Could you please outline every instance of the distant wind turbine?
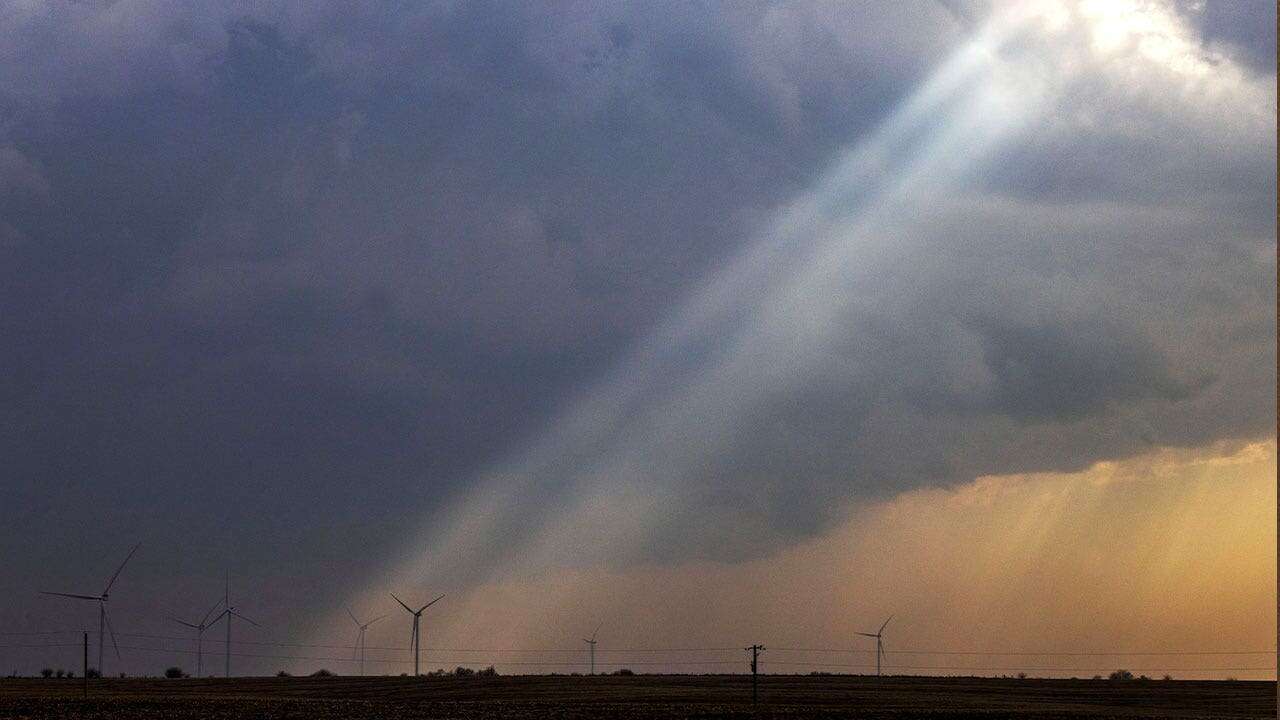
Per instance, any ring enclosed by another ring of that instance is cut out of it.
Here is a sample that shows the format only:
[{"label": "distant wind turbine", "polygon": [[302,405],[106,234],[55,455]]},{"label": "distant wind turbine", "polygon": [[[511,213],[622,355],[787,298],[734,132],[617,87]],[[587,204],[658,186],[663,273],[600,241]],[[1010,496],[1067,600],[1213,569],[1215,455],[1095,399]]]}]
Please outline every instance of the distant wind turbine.
[{"label": "distant wind turbine", "polygon": [[881,661],[884,654],[882,639],[883,631],[893,616],[891,615],[882,625],[876,633],[865,633],[859,632],[856,634],[868,637],[876,638],[876,662],[877,676],[881,676]]},{"label": "distant wind turbine", "polygon": [[414,666],[414,675],[416,678],[419,674],[420,621],[423,612],[429,607],[437,602],[445,596],[443,594],[415,611],[391,592],[391,595],[403,608],[413,616],[411,636],[411,642],[413,654]]},{"label": "distant wind turbine", "polygon": [[366,630],[373,624],[387,616],[385,615],[380,615],[365,623],[361,623],[348,607],[347,612],[358,628],[358,633],[355,645],[353,648],[353,656],[358,653],[360,661],[360,675],[364,676],[365,646],[366,648]]},{"label": "distant wind turbine", "polygon": [[99,606],[99,631],[98,670],[101,677],[106,677],[103,653],[105,634],[109,630],[117,658],[120,657],[114,631],[111,627],[105,611],[105,604],[109,596],[110,589],[120,574],[124,567],[134,554],[140,545],[140,542],[132,548],[124,560],[110,578],[100,595],[86,595],[44,591],[39,592],[43,594],[84,600],[97,601]]},{"label": "distant wind turbine", "polygon": [[590,675],[594,675],[594,659],[595,647],[597,642],[596,637],[601,626],[598,626],[596,630],[589,639],[584,638],[583,641],[589,645],[590,651]]},{"label": "distant wind turbine", "polygon": [[230,678],[231,660],[231,626],[233,617],[243,620],[256,627],[261,627],[260,625],[238,611],[229,601],[229,574],[228,572],[225,586],[223,603],[224,607],[223,611],[210,621],[206,627],[211,626],[224,618],[226,618],[225,651],[225,676]]},{"label": "distant wind turbine", "polygon": [[213,624],[209,619],[214,612],[225,600],[219,599],[197,623],[192,623],[185,621],[173,616],[168,616],[170,620],[190,628],[196,630],[197,646],[197,668],[196,677],[202,677],[202,640],[203,632]]}]

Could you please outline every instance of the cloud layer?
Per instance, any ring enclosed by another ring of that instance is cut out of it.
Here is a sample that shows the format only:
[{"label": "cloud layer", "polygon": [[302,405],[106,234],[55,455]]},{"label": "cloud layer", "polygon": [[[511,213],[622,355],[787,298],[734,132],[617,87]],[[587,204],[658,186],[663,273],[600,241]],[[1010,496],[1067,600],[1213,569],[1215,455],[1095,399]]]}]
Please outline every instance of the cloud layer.
[{"label": "cloud layer", "polygon": [[[0,14],[0,307],[0,452],[11,458],[0,535],[26,559],[0,579],[6,593],[28,596],[34,582],[77,588],[141,535],[147,542],[131,581],[176,589],[135,605],[135,613],[215,589],[224,566],[279,606],[337,602],[375,580],[473,583],[528,563],[624,564],[756,558],[833,528],[850,505],[985,474],[1074,469],[1149,449],[1269,435],[1273,424],[1274,348],[1274,72],[1253,27],[1274,28],[1274,18],[1229,18],[1217,7],[1151,5],[1127,17],[1087,3],[1019,21],[1007,34],[975,44],[1007,10],[978,4],[808,5],[418,4],[406,9],[337,9],[283,1],[205,8],[122,2],[7,4]],[[10,624],[43,612],[34,598],[0,614]]]}]

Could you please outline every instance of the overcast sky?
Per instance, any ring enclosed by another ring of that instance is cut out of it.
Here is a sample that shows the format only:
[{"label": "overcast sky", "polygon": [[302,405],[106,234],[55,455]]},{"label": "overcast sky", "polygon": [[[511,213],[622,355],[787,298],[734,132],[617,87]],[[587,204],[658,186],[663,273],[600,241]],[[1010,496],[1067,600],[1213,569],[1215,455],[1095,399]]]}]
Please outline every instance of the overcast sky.
[{"label": "overcast sky", "polygon": [[[561,571],[661,571],[690,563],[755,564],[835,533],[860,509],[914,491],[961,487],[981,476],[1071,472],[1168,448],[1189,451],[1272,438],[1275,425],[1275,9],[1273,3],[1071,4],[1015,8],[978,2],[812,3],[448,2],[341,8],[285,1],[188,5],[125,1],[0,3],[0,541],[0,631],[82,627],[93,609],[37,596],[36,589],[95,593],[135,541],[144,544],[112,594],[117,629],[163,630],[163,611],[190,614],[214,600],[229,569],[244,605],[278,637],[324,636],[345,602],[384,611],[385,590],[465,595],[484,583]],[[45,663],[17,649],[0,649],[0,669]],[[153,673],[159,660],[135,652],[116,666]]]}]

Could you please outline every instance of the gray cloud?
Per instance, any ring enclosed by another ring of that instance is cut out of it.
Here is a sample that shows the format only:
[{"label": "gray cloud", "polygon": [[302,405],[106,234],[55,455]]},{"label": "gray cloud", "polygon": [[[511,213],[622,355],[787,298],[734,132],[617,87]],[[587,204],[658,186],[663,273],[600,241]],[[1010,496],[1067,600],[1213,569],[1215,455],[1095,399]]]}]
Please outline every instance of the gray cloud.
[{"label": "gray cloud", "polygon": [[[866,139],[968,35],[987,10],[906,4],[861,7],[807,5],[418,4],[398,11],[288,3],[218,8],[57,3],[1,9],[0,105],[0,298],[0,448],[14,461],[0,522],[7,547],[35,547],[0,582],[10,595],[29,596],[32,582],[74,584],[111,563],[116,538],[146,537],[130,581],[147,588],[176,577],[176,589],[122,611],[186,602],[187,587],[212,587],[225,564],[282,607],[348,573],[355,588],[368,571],[351,548],[381,556],[427,519],[443,521],[483,474],[561,430],[546,428],[653,341],[670,340],[606,426],[559,445],[569,451],[543,460],[508,537],[535,536],[588,469],[656,446],[666,454],[637,476],[683,499],[626,558],[741,557],[822,530],[848,501],[991,472],[1074,467],[1158,444],[1189,445],[1268,432],[1275,408],[1254,389],[1274,385],[1274,137],[1274,97],[1248,104],[1265,79],[1202,102],[1182,102],[1157,83],[1125,96],[1102,68],[1057,90],[1055,112],[998,149],[958,188],[850,263],[828,289],[823,345],[789,352],[783,327],[807,321],[808,307],[787,307],[758,347],[748,325],[806,247],[784,247],[688,337],[663,337],[672,317],[758,239],[777,213],[819,183],[844,149]],[[768,362],[705,377],[742,338]],[[0,619],[62,625],[62,612],[32,598]],[[1249,35],[1242,23],[1196,21],[1210,47]],[[744,525],[759,530],[754,544],[722,542]],[[854,204],[871,185],[852,185],[837,200]],[[781,381],[767,368],[798,366]]]}]

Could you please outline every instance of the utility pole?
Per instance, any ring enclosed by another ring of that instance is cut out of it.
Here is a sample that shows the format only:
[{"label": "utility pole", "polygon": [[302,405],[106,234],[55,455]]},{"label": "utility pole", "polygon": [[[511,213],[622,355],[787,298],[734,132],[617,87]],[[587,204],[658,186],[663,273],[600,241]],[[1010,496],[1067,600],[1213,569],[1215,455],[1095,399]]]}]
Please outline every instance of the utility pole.
[{"label": "utility pole", "polygon": [[755,644],[743,649],[751,652],[751,660],[750,665],[752,676],[753,705],[758,702],[758,659],[759,653],[765,650],[764,645]]},{"label": "utility pole", "polygon": [[83,672],[82,676],[83,680],[83,697],[87,699],[88,679],[88,637],[89,633],[86,630],[83,634]]}]

